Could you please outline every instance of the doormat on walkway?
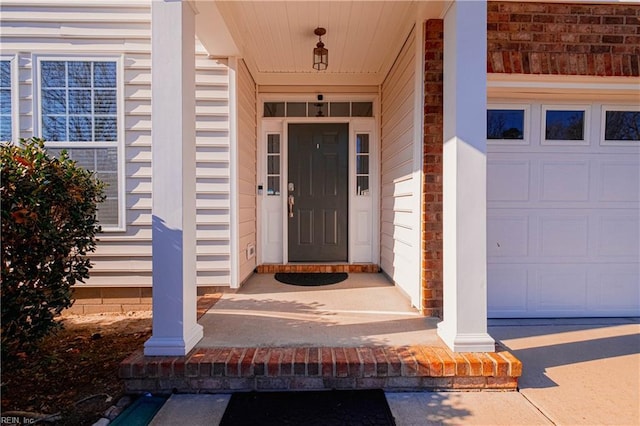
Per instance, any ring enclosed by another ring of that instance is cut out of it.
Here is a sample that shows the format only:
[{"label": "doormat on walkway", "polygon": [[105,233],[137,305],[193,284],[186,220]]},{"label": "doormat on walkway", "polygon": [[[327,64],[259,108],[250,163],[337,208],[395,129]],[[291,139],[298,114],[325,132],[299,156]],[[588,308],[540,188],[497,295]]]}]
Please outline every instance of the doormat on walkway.
[{"label": "doormat on walkway", "polygon": [[334,284],[338,283],[347,279],[348,277],[347,273],[341,272],[343,273],[276,273],[274,278],[278,281],[287,284],[302,286],[320,286]]},{"label": "doormat on walkway", "polygon": [[263,426],[276,425],[303,425],[307,426],[320,425],[326,426],[333,425],[364,425],[395,426],[395,422],[382,390],[349,390],[345,391],[272,392],[263,392],[237,393],[233,394],[221,421],[220,426],[259,425]]}]

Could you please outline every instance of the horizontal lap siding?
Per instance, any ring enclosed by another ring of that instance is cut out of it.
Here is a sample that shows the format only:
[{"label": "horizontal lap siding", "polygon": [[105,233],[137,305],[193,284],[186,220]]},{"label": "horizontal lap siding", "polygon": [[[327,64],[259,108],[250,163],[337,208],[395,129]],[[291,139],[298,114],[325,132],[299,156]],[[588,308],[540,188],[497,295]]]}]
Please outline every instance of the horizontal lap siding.
[{"label": "horizontal lap siding", "polygon": [[420,231],[419,226],[414,220],[416,209],[420,209],[420,195],[416,190],[413,167],[414,135],[414,76],[415,70],[414,61],[415,41],[412,33],[382,87],[381,144],[381,183],[382,187],[381,202],[381,267],[403,291],[412,296],[418,286],[419,268],[417,255],[420,249],[418,236]]},{"label": "horizontal lap siding", "polygon": [[239,60],[238,65],[238,174],[239,183],[238,188],[239,195],[238,199],[239,207],[238,215],[239,229],[238,237],[239,283],[243,282],[252,273],[256,266],[256,256],[248,258],[247,249],[248,244],[256,245],[256,220],[257,216],[256,203],[256,154],[257,129],[256,114],[256,95],[255,84],[244,62]]},{"label": "horizontal lap siding", "polygon": [[197,197],[196,201],[197,213],[197,285],[220,286],[228,286],[230,281],[230,187],[229,114],[229,75],[226,61],[209,59],[203,48],[198,43],[196,58],[196,185]]},{"label": "horizontal lap siding", "polygon": [[[19,107],[19,121],[20,137],[28,138],[34,135],[35,106],[33,80],[35,73],[32,55],[100,56],[105,55],[122,56],[124,72],[124,161],[126,216],[126,232],[102,232],[96,252],[91,256],[94,266],[87,284],[98,286],[151,286],[151,173],[151,11],[149,2],[127,2],[111,6],[107,3],[75,4],[71,6],[39,5],[26,5],[22,2],[4,1],[0,10],[2,54],[18,53]],[[204,285],[229,285],[229,212],[228,75],[226,65],[209,59],[201,48],[197,54],[197,129],[198,283]]]}]

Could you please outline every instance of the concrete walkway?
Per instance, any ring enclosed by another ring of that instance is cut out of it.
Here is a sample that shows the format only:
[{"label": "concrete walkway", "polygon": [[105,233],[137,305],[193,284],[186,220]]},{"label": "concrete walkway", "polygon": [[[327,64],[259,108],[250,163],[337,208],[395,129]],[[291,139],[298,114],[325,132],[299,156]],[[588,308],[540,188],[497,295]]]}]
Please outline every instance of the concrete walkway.
[{"label": "concrete walkway", "polygon": [[555,424],[570,425],[589,424],[640,425],[640,319],[595,319],[513,320],[490,321],[490,332],[493,337],[502,341],[523,364],[523,374],[519,382],[520,393]]},{"label": "concrete walkway", "polygon": [[[569,320],[495,320],[490,322],[490,332],[524,362],[524,371],[520,381],[520,392],[451,392],[387,393],[387,400],[398,425],[480,424],[485,425],[540,425],[549,424],[566,425],[589,424],[616,425],[640,425],[640,321],[636,319],[591,319]],[[221,419],[230,395],[173,395],[153,420],[153,425],[189,424],[194,425],[217,425]]]}]

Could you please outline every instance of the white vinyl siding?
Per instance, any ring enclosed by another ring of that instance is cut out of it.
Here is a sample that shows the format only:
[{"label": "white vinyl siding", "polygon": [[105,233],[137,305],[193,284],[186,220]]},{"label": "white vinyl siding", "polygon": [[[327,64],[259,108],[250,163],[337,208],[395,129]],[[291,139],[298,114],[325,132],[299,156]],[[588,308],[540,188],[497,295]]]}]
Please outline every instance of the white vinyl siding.
[{"label": "white vinyl siding", "polygon": [[201,45],[196,43],[196,167],[197,249],[197,285],[218,286],[229,286],[231,274],[230,249],[230,176],[229,165],[230,161],[229,132],[229,74],[226,61],[209,59]]},{"label": "white vinyl siding", "polygon": [[414,170],[415,127],[414,103],[415,91],[415,30],[410,35],[389,74],[382,85],[381,114],[381,267],[404,292],[410,296],[413,304],[419,307],[420,275],[420,233],[419,214],[421,194]]},{"label": "white vinyl siding", "polygon": [[[18,1],[2,1],[0,41],[4,52],[16,53],[17,62],[18,106],[18,134],[13,137],[28,138],[38,134],[37,88],[37,58],[105,58],[110,60],[116,57],[121,61],[121,76],[123,80],[121,122],[117,123],[122,128],[123,185],[126,231],[100,234],[97,250],[92,256],[93,267],[88,285],[126,286],[151,284],[151,227],[150,76],[150,11],[148,3],[133,2],[111,6],[107,3],[76,3],[67,6]],[[72,33],[71,29],[84,27],[84,31]],[[148,34],[140,39],[141,33]],[[111,34],[104,38],[103,33]]]},{"label": "white vinyl siding", "polygon": [[[239,231],[238,258],[239,269],[238,283],[242,283],[254,270],[256,266],[255,248],[257,239],[256,228],[257,213],[256,198],[257,179],[256,174],[257,136],[256,95],[255,84],[244,61],[238,61],[237,79],[238,139],[238,212]],[[253,254],[249,251],[250,244],[253,248]]]},{"label": "white vinyl siding", "polygon": [[[35,56],[88,57],[119,57],[122,63],[123,95],[122,127],[123,139],[125,220],[126,231],[100,234],[96,252],[92,254],[93,268],[87,286],[151,286],[151,206],[151,23],[150,2],[77,2],[60,4],[6,0],[1,3],[0,40],[4,54],[15,54],[18,98],[15,130],[19,128],[19,137],[27,138],[34,135],[34,121],[37,117],[34,101]],[[210,59],[198,42],[196,52],[197,239],[197,285],[229,286],[230,280],[229,125],[229,80],[227,64],[220,60]]]}]

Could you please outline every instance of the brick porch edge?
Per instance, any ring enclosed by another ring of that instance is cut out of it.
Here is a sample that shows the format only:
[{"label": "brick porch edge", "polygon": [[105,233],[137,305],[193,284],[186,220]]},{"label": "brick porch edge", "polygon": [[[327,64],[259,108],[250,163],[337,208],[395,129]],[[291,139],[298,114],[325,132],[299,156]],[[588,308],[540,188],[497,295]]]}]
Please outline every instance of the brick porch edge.
[{"label": "brick porch edge", "polygon": [[243,348],[198,348],[185,357],[144,357],[142,350],[136,351],[121,363],[119,372],[128,392],[137,393],[142,392],[165,393],[177,392],[188,393],[223,393],[233,391],[315,390],[332,389],[362,389],[379,388],[389,391],[422,390],[475,390],[488,389],[510,391],[516,390],[518,378],[522,371],[522,363],[510,353],[498,346],[496,353],[454,353],[445,348],[426,346],[411,346],[407,347],[365,347],[351,348],[333,347]]}]

